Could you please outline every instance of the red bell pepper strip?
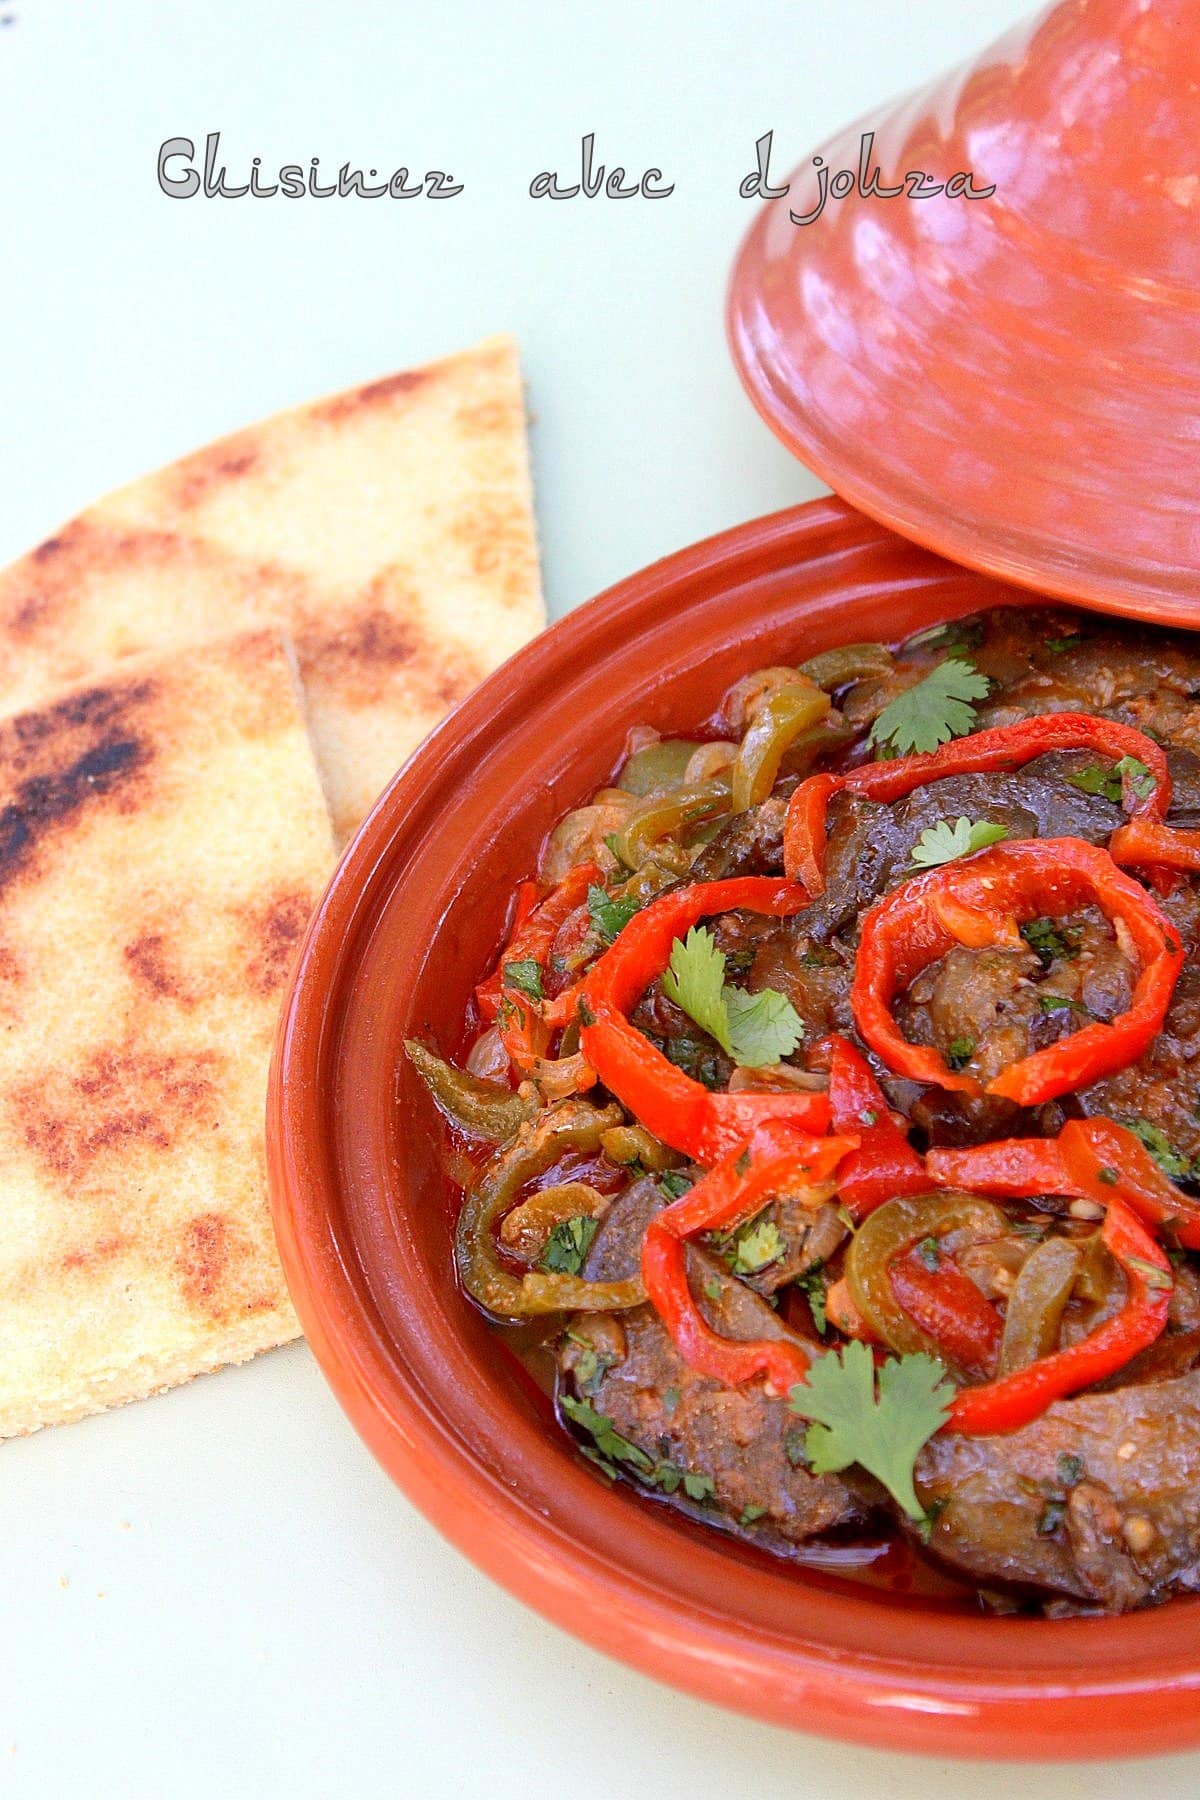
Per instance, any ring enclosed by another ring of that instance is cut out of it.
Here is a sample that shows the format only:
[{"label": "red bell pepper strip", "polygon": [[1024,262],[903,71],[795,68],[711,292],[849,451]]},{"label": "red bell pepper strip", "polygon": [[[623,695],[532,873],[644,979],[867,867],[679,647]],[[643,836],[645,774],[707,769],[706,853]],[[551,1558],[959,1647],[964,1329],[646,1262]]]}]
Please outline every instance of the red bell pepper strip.
[{"label": "red bell pepper strip", "polygon": [[1077,1196],[1085,1190],[1070,1176],[1057,1139],[1020,1138],[995,1141],[967,1148],[933,1148],[926,1153],[925,1166],[929,1176],[936,1185],[993,1197],[1019,1199],[1041,1194]]},{"label": "red bell pepper strip", "polygon": [[578,1005],[581,1048],[603,1083],[656,1138],[707,1166],[741,1148],[757,1124],[772,1117],[817,1134],[827,1128],[830,1115],[829,1097],[822,1091],[712,1093],[669,1061],[627,1017],[645,990],[667,965],[673,943],[702,918],[740,907],[784,918],[809,904],[805,889],[774,877],[747,877],[683,887],[663,894],[635,915],[584,978]]},{"label": "red bell pepper strip", "polygon": [[855,1134],[860,1138],[859,1148],[847,1155],[838,1170],[838,1195],[857,1223],[890,1198],[928,1192],[931,1184],[921,1159],[894,1118],[885,1097],[864,1057],[841,1034],[832,1034],[816,1047],[812,1061],[829,1069],[829,1095],[833,1131]]},{"label": "red bell pepper strip", "polygon": [[643,1238],[641,1257],[642,1276],[648,1299],[660,1315],[684,1361],[697,1372],[729,1385],[738,1385],[761,1373],[775,1392],[783,1393],[806,1375],[810,1357],[799,1345],[787,1339],[729,1340],[714,1331],[702,1315],[687,1279],[685,1238],[702,1230],[729,1230],[757,1212],[768,1199],[799,1181],[807,1187],[826,1181],[854,1139],[815,1138],[775,1120],[759,1125],[748,1142],[724,1157],[693,1189],[652,1218]]},{"label": "red bell pepper strip", "polygon": [[1175,826],[1147,816],[1139,816],[1116,830],[1109,840],[1110,853],[1119,865],[1146,866],[1193,872],[1200,871],[1200,830]]},{"label": "red bell pepper strip", "polygon": [[540,904],[533,904],[534,884],[524,882],[518,890],[515,928],[493,974],[476,988],[477,1003],[484,1018],[500,1021],[501,1038],[513,1064],[526,1072],[546,1053],[553,1024],[565,1023],[570,1014],[560,1005],[555,1012],[564,1016],[547,1019],[545,1004],[506,983],[503,974],[508,963],[530,960],[543,972],[559,928],[585,897],[589,885],[601,877],[597,864],[591,862],[574,867]]},{"label": "red bell pepper strip", "polygon": [[986,1092],[1030,1107],[1082,1087],[1134,1061],[1145,1050],[1162,1025],[1183,960],[1180,934],[1140,884],[1120,871],[1105,851],[1074,838],[1011,841],[912,878],[889,893],[864,916],[850,1000],[859,1033],[893,1071],[950,1090],[978,1095],[981,1085],[970,1075],[952,1072],[936,1049],[913,1045],[902,1036],[891,1012],[892,1003],[922,969],[941,958],[958,941],[932,902],[946,892],[979,912],[1025,919],[1043,915],[1059,916],[1080,905],[1095,904],[1124,929],[1140,966],[1129,1008],[1110,1023],[1092,1022],[1068,1037],[1013,1064],[986,1085]]},{"label": "red bell pepper strip", "polygon": [[925,1265],[916,1246],[888,1264],[888,1273],[895,1298],[914,1323],[937,1343],[950,1363],[965,1372],[983,1379],[995,1373],[1003,1329],[999,1314],[976,1285],[944,1254],[934,1270]]},{"label": "red bell pepper strip", "polygon": [[1168,1228],[1174,1238],[1187,1248],[1200,1249],[1200,1204],[1178,1190],[1134,1134],[1108,1118],[1097,1117],[1067,1122],[1059,1135],[1058,1146],[1067,1175],[1078,1185],[1072,1190],[1108,1206],[1115,1196],[1147,1224]]},{"label": "red bell pepper strip", "polygon": [[1163,1251],[1123,1201],[1111,1198],[1100,1236],[1126,1275],[1127,1295],[1123,1308],[1080,1342],[986,1385],[960,1388],[951,1404],[946,1429],[979,1436],[1014,1431],[1040,1415],[1050,1404],[1114,1374],[1159,1337],[1165,1328],[1172,1285],[1171,1266]]},{"label": "red bell pepper strip", "polygon": [[1000,1198],[1022,1198],[1040,1194],[1085,1197],[1106,1207],[1114,1196],[1126,1203],[1145,1224],[1165,1227],[1185,1247],[1200,1249],[1200,1203],[1180,1192],[1133,1133],[1106,1117],[1069,1121],[1056,1139],[1009,1139],[963,1149],[930,1149],[925,1158],[927,1172],[936,1184]]},{"label": "red bell pepper strip", "polygon": [[1171,786],[1164,749],[1137,729],[1087,714],[1064,712],[1039,716],[979,732],[951,742],[934,751],[864,765],[840,774],[820,774],[800,783],[790,799],[784,834],[784,863],[787,874],[802,881],[814,896],[823,890],[827,807],[835,792],[848,791],[885,804],[901,798],[925,784],[952,775],[1014,769],[1052,750],[1088,749],[1113,758],[1134,757],[1149,770],[1154,782],[1139,796],[1132,783],[1124,783],[1123,802],[1133,816],[1163,820],[1170,802]]}]

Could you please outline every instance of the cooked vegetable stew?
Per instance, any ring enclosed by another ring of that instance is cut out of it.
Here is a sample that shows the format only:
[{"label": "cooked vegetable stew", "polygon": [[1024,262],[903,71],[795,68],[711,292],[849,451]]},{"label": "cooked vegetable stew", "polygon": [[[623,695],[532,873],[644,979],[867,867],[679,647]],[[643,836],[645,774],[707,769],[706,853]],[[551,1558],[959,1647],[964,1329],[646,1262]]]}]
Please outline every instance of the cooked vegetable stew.
[{"label": "cooked vegetable stew", "polygon": [[686,741],[635,728],[611,783],[558,823],[513,901],[507,948],[478,988],[473,1043],[462,1069],[413,1042],[412,1062],[469,1148],[474,1171],[457,1224],[457,1268],[466,1291],[490,1315],[553,1350],[561,1420],[606,1478],[622,1477],[767,1551],[819,1560],[902,1540],[928,1571],[950,1572],[991,1608],[1125,1611],[1200,1583],[1200,1098],[1192,1071],[1200,1048],[1200,647],[1184,637],[1032,606],[997,610],[926,632],[896,649],[861,643],[746,675]]}]

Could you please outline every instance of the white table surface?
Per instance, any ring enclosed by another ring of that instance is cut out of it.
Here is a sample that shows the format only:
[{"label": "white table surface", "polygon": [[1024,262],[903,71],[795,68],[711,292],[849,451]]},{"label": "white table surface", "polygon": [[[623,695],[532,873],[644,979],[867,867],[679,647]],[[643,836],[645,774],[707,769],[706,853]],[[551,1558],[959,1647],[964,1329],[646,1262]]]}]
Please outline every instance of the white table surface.
[{"label": "white table surface", "polygon": [[[1014,18],[1020,0],[758,0],[618,0],[613,4],[288,0],[0,0],[0,421],[0,559],[21,551],[98,493],[261,414],[513,328],[522,342],[536,420],[533,441],[547,593],[555,615],[653,557],[729,524],[821,491],[760,425],[731,372],[720,324],[725,272],[750,210],[735,190],[768,128],[786,165],[841,123],[981,46]],[[513,1796],[559,1788],[579,1800],[625,1791],[701,1800],[760,1794],[942,1800],[1015,1794],[1163,1799],[1200,1790],[1200,1756],[1088,1769],[971,1767],[863,1751],[760,1726],[658,1687],[542,1623],[453,1552],[393,1488],[342,1418],[306,1348],[298,1345],[122,1412],[3,1446],[0,1488],[0,1794],[19,1796]],[[449,167],[467,186],[449,203],[169,201],[154,182],[158,142],[220,129],[230,159]],[[668,202],[531,202],[525,190],[539,168],[572,166],[590,129],[602,161],[660,165],[678,185]]]}]

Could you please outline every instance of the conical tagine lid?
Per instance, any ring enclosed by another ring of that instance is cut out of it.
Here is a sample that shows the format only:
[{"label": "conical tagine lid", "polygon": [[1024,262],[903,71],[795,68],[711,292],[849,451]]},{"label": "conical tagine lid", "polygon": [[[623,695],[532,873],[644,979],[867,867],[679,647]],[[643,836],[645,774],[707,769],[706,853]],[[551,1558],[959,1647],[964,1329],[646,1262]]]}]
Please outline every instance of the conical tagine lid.
[{"label": "conical tagine lid", "polygon": [[[771,428],[836,490],[868,513],[956,560],[1045,590],[1146,617],[1200,624],[1200,0],[1065,0],[930,88],[846,129],[792,175],[789,193],[762,208],[737,259],[730,295],[730,337],[743,380]],[[947,187],[929,198],[912,197],[909,170]],[[973,198],[950,178],[966,175],[991,197]],[[904,184],[899,198],[871,190]],[[829,198],[819,212],[821,170]]]}]

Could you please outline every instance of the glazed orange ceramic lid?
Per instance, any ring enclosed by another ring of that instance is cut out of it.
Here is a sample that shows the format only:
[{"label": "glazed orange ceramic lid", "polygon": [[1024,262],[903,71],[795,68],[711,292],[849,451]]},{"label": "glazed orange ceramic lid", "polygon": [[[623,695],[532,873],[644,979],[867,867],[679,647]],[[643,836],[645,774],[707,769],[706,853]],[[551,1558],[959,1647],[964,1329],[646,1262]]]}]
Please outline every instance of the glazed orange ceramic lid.
[{"label": "glazed orange ceramic lid", "polygon": [[[1064,0],[930,87],[845,129],[792,174],[789,193],[762,207],[736,261],[728,319],[734,356],[754,402],[777,434],[839,492],[875,518],[963,563],[1043,590],[1169,621],[1193,622],[1200,586],[1200,14],[1192,0]],[[914,198],[910,171],[943,191]]]}]

